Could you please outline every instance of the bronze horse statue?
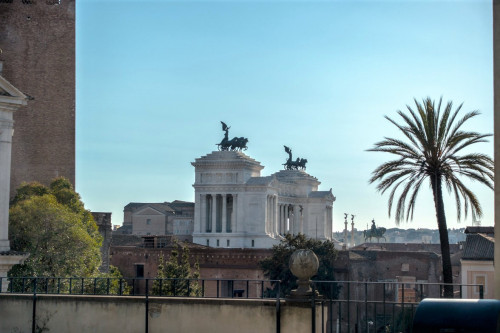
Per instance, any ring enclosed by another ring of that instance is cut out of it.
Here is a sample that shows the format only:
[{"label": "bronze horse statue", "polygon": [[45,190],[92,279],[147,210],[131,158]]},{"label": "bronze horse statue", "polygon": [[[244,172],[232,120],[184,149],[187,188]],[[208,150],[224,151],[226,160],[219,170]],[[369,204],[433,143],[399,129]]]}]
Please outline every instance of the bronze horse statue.
[{"label": "bronze horse statue", "polygon": [[288,154],[289,156],[285,164],[283,164],[285,170],[305,170],[306,168],[307,159],[299,158],[298,158],[294,161],[292,161],[292,152],[290,148],[286,146],[284,146],[285,150]]},{"label": "bronze horse statue", "polygon": [[367,230],[366,229],[363,233],[365,241],[365,243],[367,239],[369,239],[370,243],[372,238],[376,238],[378,243],[379,241],[380,243],[380,238],[383,238],[386,243],[386,237],[385,239],[384,235],[386,231],[386,228],[380,227],[376,227],[375,222],[373,219],[371,229]]},{"label": "bronze horse statue", "polygon": [[238,151],[247,150],[248,148],[246,144],[248,143],[248,139],[243,137],[235,137],[229,141],[228,136],[228,132],[230,127],[228,127],[225,123],[221,121],[222,127],[222,129],[225,133],[224,137],[221,142],[217,145],[219,150],[222,151]]}]

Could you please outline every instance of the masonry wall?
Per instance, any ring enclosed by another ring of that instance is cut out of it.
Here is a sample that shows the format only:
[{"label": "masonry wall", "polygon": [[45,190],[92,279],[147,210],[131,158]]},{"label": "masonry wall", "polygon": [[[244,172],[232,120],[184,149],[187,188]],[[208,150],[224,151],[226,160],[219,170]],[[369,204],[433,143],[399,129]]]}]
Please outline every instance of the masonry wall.
[{"label": "masonry wall", "polygon": [[[149,333],[159,332],[166,333],[190,332],[245,333],[267,333],[276,332],[277,315],[276,310],[276,300],[245,300],[177,298],[164,298],[150,297],[149,302],[149,310],[147,314]],[[36,322],[40,331],[57,332],[112,332],[129,333],[145,332],[146,312],[145,298],[140,297],[87,296],[39,295],[36,304]],[[0,312],[2,316],[0,323],[0,332],[30,332],[32,323],[33,299],[28,295],[0,295]],[[282,300],[280,314],[281,332],[311,332],[311,307],[309,303],[287,303]],[[321,332],[321,312],[318,305],[316,313],[317,332]]]},{"label": "masonry wall", "polygon": [[[262,271],[259,266],[259,262],[272,254],[271,250],[267,249],[228,249],[206,248],[190,248],[190,261],[193,266],[197,262],[200,267],[200,279],[252,280],[261,280],[266,279]],[[131,278],[136,277],[136,265],[144,265],[144,278],[156,278],[160,257],[163,256],[164,260],[168,260],[170,256],[171,248],[145,248],[125,246],[112,246],[110,264],[119,268],[124,277]],[[229,290],[236,289],[242,289],[247,290],[246,284],[235,282],[232,287],[222,283],[219,286],[219,295],[226,296],[231,296]],[[262,290],[262,286],[260,282],[255,281],[249,283],[249,297],[260,297]],[[217,293],[217,284],[214,282],[205,281],[205,295],[215,297]],[[139,281],[136,285],[136,292],[144,292],[143,285]],[[264,290],[267,286],[268,285],[264,285]],[[242,296],[247,297],[246,293]]]},{"label": "masonry wall", "polygon": [[0,4],[0,61],[3,61],[3,72],[2,76],[24,93],[34,99],[14,114],[15,127],[12,149],[11,197],[22,181],[37,181],[47,184],[56,176],[64,176],[74,184],[75,178],[75,0],[43,0],[37,1],[3,0]]}]

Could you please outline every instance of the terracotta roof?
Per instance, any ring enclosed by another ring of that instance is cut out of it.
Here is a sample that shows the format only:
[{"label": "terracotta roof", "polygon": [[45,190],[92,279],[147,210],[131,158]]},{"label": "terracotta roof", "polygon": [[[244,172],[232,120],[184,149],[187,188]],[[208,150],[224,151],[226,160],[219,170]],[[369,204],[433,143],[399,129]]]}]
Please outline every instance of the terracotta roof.
[{"label": "terracotta roof", "polygon": [[175,209],[175,208],[180,207],[194,207],[194,202],[191,202],[185,201],[176,200],[170,203],[166,202],[169,206]]},{"label": "terracotta roof", "polygon": [[[433,252],[437,254],[441,254],[441,249],[440,244],[409,243],[384,243],[364,243],[351,248],[353,250],[381,251],[406,252]],[[450,253],[453,254],[459,252],[460,248],[458,244],[450,244]]]},{"label": "terracotta roof", "polygon": [[493,235],[494,235],[494,227],[490,226],[467,226],[464,232],[465,234],[478,233]]},{"label": "terracotta roof", "polygon": [[142,244],[143,242],[142,238],[140,236],[134,235],[116,234],[112,234],[111,246],[138,246]]},{"label": "terracotta roof", "polygon": [[494,260],[494,250],[495,240],[491,237],[484,234],[468,234],[465,243],[463,252],[462,259],[469,260]]},{"label": "terracotta roof", "polygon": [[130,203],[126,205],[124,210],[128,210],[134,212],[147,207],[150,207],[158,211],[167,214],[165,213],[171,212],[175,212],[175,209],[171,208],[169,204],[165,202],[166,203]]}]

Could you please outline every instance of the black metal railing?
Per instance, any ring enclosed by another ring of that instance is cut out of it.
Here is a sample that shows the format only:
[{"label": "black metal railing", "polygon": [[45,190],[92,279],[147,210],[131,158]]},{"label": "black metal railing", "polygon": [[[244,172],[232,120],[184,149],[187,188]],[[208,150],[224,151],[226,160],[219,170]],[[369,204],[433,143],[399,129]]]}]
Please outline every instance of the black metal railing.
[{"label": "black metal railing", "polygon": [[[468,294],[475,293],[479,299],[484,298],[484,287],[480,285],[470,285],[391,281],[379,282],[341,281],[312,281],[312,295],[306,298],[292,300],[311,303],[311,332],[333,333],[348,332],[411,332],[413,317],[419,302],[426,298],[443,298],[445,289],[453,288],[453,298],[463,298],[464,288],[468,288]],[[11,278],[0,278],[0,292],[7,282],[9,284],[6,293],[27,294],[33,295],[33,317],[35,319],[37,294],[96,295],[135,296],[143,297],[145,301],[145,332],[148,332],[149,319],[147,314],[149,310],[149,297],[174,297],[270,299],[276,301],[276,332],[280,333],[281,302],[288,299],[280,295],[281,283],[277,280],[192,279],[109,278],[13,277]],[[321,322],[316,321],[318,308],[320,312]]]},{"label": "black metal railing", "polygon": [[484,298],[484,289],[482,285],[469,285],[434,283],[389,281],[381,282],[337,281],[313,281],[312,287],[318,294],[314,293],[316,300],[321,303],[323,323],[321,332],[333,333],[348,332],[411,332],[413,319],[418,304],[425,298],[444,298],[446,285],[453,289],[453,298],[462,298],[465,288],[473,289],[478,291],[477,295],[480,299]]},{"label": "black metal railing", "polygon": [[271,285],[279,285],[279,280],[255,280],[217,279],[183,279],[169,278],[161,279],[139,278],[93,278],[71,277],[67,278],[59,277],[11,277],[7,278],[0,278],[0,291],[6,283],[8,287],[6,293],[37,294],[61,294],[84,295],[149,296],[188,297],[241,298],[276,298],[267,295],[266,291]]}]

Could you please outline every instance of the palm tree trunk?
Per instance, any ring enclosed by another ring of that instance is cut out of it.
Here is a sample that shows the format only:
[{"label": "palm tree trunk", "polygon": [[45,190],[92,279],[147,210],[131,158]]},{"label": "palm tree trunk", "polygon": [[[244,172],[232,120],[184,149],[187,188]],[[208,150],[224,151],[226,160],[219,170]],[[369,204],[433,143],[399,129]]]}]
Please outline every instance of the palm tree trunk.
[{"label": "palm tree trunk", "polygon": [[[452,268],[451,263],[449,242],[447,226],[442,193],[442,181],[440,175],[434,175],[433,179],[431,180],[433,192],[437,220],[440,239],[442,263],[443,277],[443,281],[445,284],[449,284],[453,283]],[[445,285],[444,290],[444,296],[447,298],[453,298],[453,285]]]}]

